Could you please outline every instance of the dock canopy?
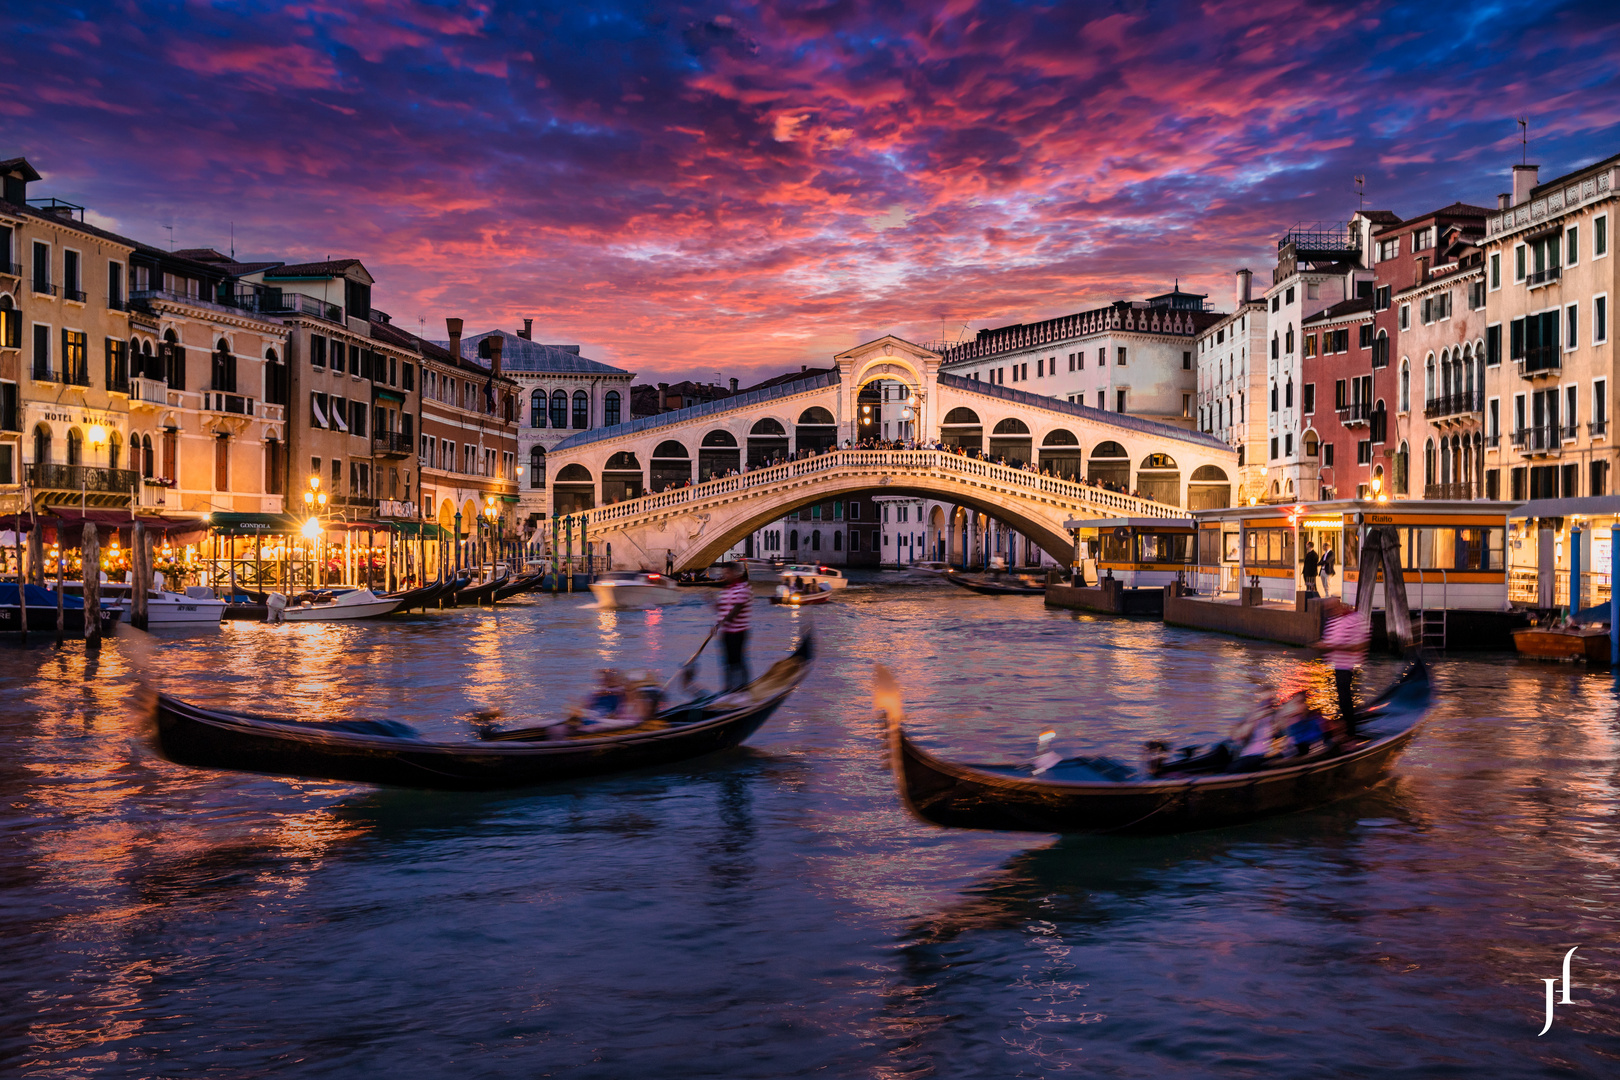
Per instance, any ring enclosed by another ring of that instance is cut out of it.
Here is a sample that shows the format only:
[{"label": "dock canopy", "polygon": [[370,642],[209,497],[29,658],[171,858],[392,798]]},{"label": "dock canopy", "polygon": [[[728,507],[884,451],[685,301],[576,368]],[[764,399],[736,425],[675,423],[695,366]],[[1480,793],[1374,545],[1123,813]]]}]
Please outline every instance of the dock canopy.
[{"label": "dock canopy", "polygon": [[302,522],[291,515],[276,513],[245,513],[216,511],[209,515],[208,524],[221,535],[258,535],[295,534],[301,532]]}]

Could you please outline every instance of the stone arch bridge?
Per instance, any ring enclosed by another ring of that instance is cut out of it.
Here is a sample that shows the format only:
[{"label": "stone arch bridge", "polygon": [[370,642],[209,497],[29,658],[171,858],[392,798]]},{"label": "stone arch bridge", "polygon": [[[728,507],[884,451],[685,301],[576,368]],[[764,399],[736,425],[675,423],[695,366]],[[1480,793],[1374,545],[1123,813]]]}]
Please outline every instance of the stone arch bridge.
[{"label": "stone arch bridge", "polygon": [[[837,356],[836,371],[705,404],[582,433],[557,444],[543,463],[551,514],[575,517],[598,553],[610,542],[616,567],[663,566],[671,554],[678,570],[706,566],[753,530],[802,506],[857,492],[877,492],[946,501],[987,514],[1015,528],[1062,562],[1072,551],[1064,520],[1088,516],[1177,516],[1190,507],[1229,505],[1237,454],[1215,438],[1173,426],[939,373],[937,353],[888,336]],[[919,444],[946,449],[884,450],[840,449],[854,440],[860,388],[877,381],[903,384]],[[1086,482],[1139,491],[1141,498]],[[1032,468],[991,463],[1003,458]]]}]

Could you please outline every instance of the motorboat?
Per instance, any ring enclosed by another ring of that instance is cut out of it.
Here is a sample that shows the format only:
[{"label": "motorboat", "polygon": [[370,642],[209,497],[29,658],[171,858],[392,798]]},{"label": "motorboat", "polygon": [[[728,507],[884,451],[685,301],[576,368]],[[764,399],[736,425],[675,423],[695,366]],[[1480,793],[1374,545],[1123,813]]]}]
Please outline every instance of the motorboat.
[{"label": "motorboat", "polygon": [[655,573],[616,571],[602,574],[589,587],[602,609],[641,609],[676,603],[684,597],[674,579],[666,575]]},{"label": "motorboat", "polygon": [[1033,584],[1023,579],[1012,577],[973,575],[948,570],[943,576],[947,581],[974,592],[989,595],[1043,595],[1046,586]]},{"label": "motorboat", "polygon": [[802,580],[806,586],[825,583],[834,590],[847,588],[849,583],[840,570],[829,566],[814,564],[791,564],[781,568],[780,577],[785,582],[796,578]]},{"label": "motorboat", "polygon": [[1420,728],[1433,702],[1427,667],[1417,659],[1381,695],[1358,712],[1356,739],[1297,757],[1283,757],[1259,771],[1229,772],[1230,754],[1192,753],[1143,773],[1110,757],[1078,757],[1059,760],[1054,752],[1022,764],[972,765],[947,761],[921,748],[906,733],[898,688],[886,670],[878,668],[875,702],[885,717],[890,767],[903,802],[919,819],[949,827],[1020,831],[1104,833],[1172,833],[1224,826],[1312,807],[1361,793],[1381,782]]},{"label": "motorboat", "polygon": [[1525,628],[1512,631],[1515,649],[1521,655],[1541,659],[1576,660],[1602,666],[1609,664],[1611,649],[1609,628],[1603,626],[1570,626]]},{"label": "motorboat", "polygon": [[482,790],[518,787],[664,765],[735,747],[758,729],[805,678],[813,656],[812,643],[807,635],[790,654],[742,689],[653,710],[649,719],[606,732],[573,727],[562,721],[505,731],[486,730],[479,741],[430,742],[399,721],[373,719],[300,721],[205,709],[166,695],[158,695],[155,708],[159,746],[168,759],[189,766],[433,789]]},{"label": "motorboat", "polygon": [[390,614],[401,606],[402,599],[398,597],[386,598],[377,596],[368,589],[356,589],[338,593],[329,600],[324,599],[306,600],[296,605],[288,605],[280,616],[286,621],[294,622],[309,621],[333,621],[361,619]]},{"label": "motorboat", "polygon": [[[215,598],[211,590],[204,587],[191,587],[183,594],[161,589],[149,589],[147,597],[147,628],[152,629],[163,627],[219,625],[228,606],[225,600]],[[102,585],[103,602],[115,604],[128,615],[133,615],[133,587],[127,584],[107,583]]]},{"label": "motorboat", "polygon": [[[35,585],[24,585],[22,597],[27,603],[27,632],[55,635],[57,625],[57,592]],[[24,629],[17,582],[0,582],[0,633],[20,633]],[[83,597],[70,594],[65,590],[61,593],[64,635],[83,637],[85,630],[85,614]],[[104,606],[100,615],[102,637],[112,636],[123,611],[117,606]]]},{"label": "motorboat", "polygon": [[779,586],[771,599],[772,604],[796,607],[823,604],[832,600],[834,592],[831,586],[823,582],[800,591],[794,591],[785,585]]}]

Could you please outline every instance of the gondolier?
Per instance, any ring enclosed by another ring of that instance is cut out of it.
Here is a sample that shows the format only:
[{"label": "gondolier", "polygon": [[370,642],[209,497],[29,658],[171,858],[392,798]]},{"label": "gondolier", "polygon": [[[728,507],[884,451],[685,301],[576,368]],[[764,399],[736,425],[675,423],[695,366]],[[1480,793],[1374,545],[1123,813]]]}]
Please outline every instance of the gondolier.
[{"label": "gondolier", "polygon": [[1370,638],[1370,627],[1367,619],[1355,608],[1336,599],[1330,599],[1328,620],[1321,640],[1313,644],[1314,648],[1324,651],[1324,659],[1333,667],[1341,721],[1346,739],[1353,739],[1355,735],[1355,718],[1353,686],[1355,672],[1365,658]]},{"label": "gondolier", "polygon": [[717,626],[722,646],[724,690],[728,693],[741,689],[749,683],[746,649],[752,594],[744,572],[737,562],[729,562],[724,565],[724,588],[717,600],[718,621]]}]

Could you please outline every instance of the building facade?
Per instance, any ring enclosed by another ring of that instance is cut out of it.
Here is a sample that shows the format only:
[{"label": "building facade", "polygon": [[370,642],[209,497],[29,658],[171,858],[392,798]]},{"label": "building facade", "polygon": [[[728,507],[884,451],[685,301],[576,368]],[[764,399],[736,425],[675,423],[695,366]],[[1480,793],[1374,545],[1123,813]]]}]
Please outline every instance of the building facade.
[{"label": "building facade", "polygon": [[1265,399],[1268,383],[1268,367],[1260,361],[1266,354],[1267,303],[1252,297],[1252,272],[1246,269],[1237,271],[1233,310],[1198,334],[1195,356],[1198,391],[1198,428],[1223,440],[1238,453],[1237,500],[1265,499],[1268,426],[1266,411],[1259,406]]},{"label": "building facade", "polygon": [[1205,310],[1205,297],[1176,291],[1143,301],[1118,301],[1110,306],[1031,324],[1019,324],[980,331],[973,341],[943,349],[940,372],[1190,428],[1194,426],[1197,385],[1194,355],[1198,335],[1223,317]]},{"label": "building facade", "polygon": [[478,361],[479,343],[461,341],[462,320],[450,318],[448,345],[418,340],[422,362],[420,435],[417,458],[424,515],[465,542],[493,530],[499,539],[511,539],[518,534],[518,475],[519,385],[504,373],[502,351],[507,337],[499,332],[479,336],[488,340],[486,361]]},{"label": "building facade", "polygon": [[[1487,417],[1483,474],[1486,490],[1514,500],[1610,494],[1614,453],[1609,428],[1614,379],[1610,319],[1612,298],[1620,285],[1612,250],[1620,154],[1544,183],[1537,183],[1538,166],[1514,166],[1511,191],[1486,218],[1483,254]],[[1494,404],[1500,427],[1492,427],[1489,409]]]}]

